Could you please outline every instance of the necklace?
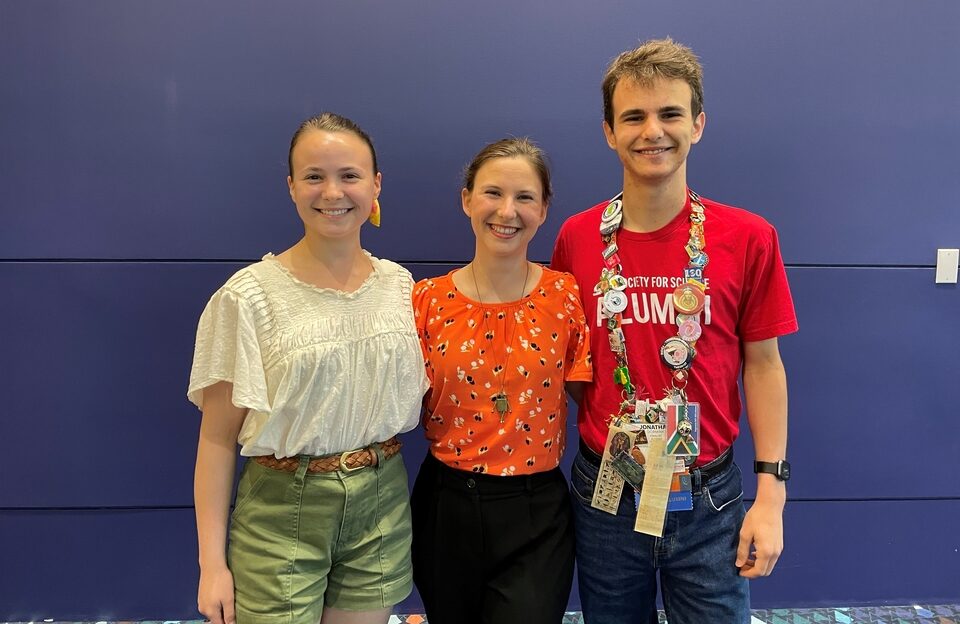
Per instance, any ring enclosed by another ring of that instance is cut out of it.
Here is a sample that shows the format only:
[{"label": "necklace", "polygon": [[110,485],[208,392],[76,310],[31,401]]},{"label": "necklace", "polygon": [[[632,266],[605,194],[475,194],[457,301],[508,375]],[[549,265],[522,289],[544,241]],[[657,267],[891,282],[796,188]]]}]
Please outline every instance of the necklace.
[{"label": "necklace", "polygon": [[[501,424],[505,422],[506,415],[510,410],[508,397],[505,391],[505,385],[510,356],[512,352],[513,340],[518,323],[516,318],[505,348],[505,361],[501,368],[494,360],[495,369],[500,368],[500,387],[498,392],[491,397],[494,409],[499,415]],[[476,276],[475,265],[471,262],[470,267],[478,301],[483,306],[484,304],[480,292]],[[518,300],[523,298],[530,270],[530,263],[526,261],[526,272]],[[487,326],[487,317],[489,313],[487,310],[482,310],[482,321],[485,335],[489,335],[489,330]],[[491,345],[491,355],[493,358],[494,350]]]},{"label": "necklace", "polygon": [[[677,335],[666,339],[660,349],[661,361],[671,372],[671,386],[665,398],[678,405],[688,406],[685,390],[689,377],[689,371],[696,353],[695,344],[702,332],[698,314],[704,309],[706,284],[703,272],[709,258],[704,251],[705,245],[704,229],[705,215],[703,203],[694,191],[688,190],[691,205],[689,239],[685,247],[689,260],[683,272],[683,281],[672,294],[676,323],[678,327]],[[635,403],[636,388],[631,380],[627,362],[626,341],[622,327],[622,313],[627,307],[626,280],[623,276],[617,245],[617,234],[622,222],[622,192],[610,202],[603,211],[599,230],[604,247],[602,254],[604,263],[599,283],[594,287],[594,295],[603,297],[602,307],[609,335],[609,343],[616,362],[613,379],[621,388],[621,401],[618,414],[611,416],[611,422],[621,423],[632,418],[643,418],[648,422],[656,422],[667,409],[666,402],[641,402],[639,409]]]}]

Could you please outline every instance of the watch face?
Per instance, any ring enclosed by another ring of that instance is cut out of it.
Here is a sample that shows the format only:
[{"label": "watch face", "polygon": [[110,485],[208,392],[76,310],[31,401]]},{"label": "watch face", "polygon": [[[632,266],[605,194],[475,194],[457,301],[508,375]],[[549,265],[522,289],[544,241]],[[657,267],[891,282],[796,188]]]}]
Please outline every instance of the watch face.
[{"label": "watch face", "polygon": [[789,463],[785,461],[781,461],[779,465],[779,472],[778,476],[784,481],[790,479],[791,472],[791,468]]}]

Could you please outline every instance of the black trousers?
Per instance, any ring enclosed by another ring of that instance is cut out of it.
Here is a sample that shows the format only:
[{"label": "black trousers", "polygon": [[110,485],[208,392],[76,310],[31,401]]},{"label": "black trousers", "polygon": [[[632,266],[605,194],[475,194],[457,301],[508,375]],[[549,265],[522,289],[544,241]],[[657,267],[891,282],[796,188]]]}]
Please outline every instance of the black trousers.
[{"label": "black trousers", "polygon": [[502,477],[466,472],[448,467],[428,453],[416,480],[411,500],[413,523],[413,572],[416,585],[424,602],[429,624],[561,624],[572,584],[575,553],[571,504],[567,482],[559,469],[527,476]]}]

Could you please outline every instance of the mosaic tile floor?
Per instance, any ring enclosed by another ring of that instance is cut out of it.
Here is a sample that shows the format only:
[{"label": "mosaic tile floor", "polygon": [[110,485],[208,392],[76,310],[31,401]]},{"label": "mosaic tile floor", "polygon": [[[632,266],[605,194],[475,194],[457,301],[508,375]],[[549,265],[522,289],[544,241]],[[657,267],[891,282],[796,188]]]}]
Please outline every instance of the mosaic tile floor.
[{"label": "mosaic tile floor", "polygon": [[[849,607],[806,609],[787,609],[757,610],[753,611],[751,624],[950,624],[960,624],[960,605],[915,606]],[[392,616],[390,624],[428,624],[426,619],[420,615]],[[563,624],[583,624],[582,616],[578,613],[567,613],[563,620]],[[668,623],[662,611],[660,615],[660,624]]]},{"label": "mosaic tile floor", "polygon": [[[753,611],[751,624],[960,624],[960,604],[951,605],[856,607],[845,607],[806,609],[778,609]],[[389,624],[429,624],[423,615],[396,615],[391,617]],[[203,624],[201,620],[191,621],[168,621],[69,623],[70,624]],[[562,624],[583,624],[582,615],[577,612],[566,613]],[[668,624],[664,614],[660,612],[660,624]],[[54,620],[45,620],[41,622],[33,622],[28,624],[47,624]],[[23,622],[1,624],[27,624]]]}]

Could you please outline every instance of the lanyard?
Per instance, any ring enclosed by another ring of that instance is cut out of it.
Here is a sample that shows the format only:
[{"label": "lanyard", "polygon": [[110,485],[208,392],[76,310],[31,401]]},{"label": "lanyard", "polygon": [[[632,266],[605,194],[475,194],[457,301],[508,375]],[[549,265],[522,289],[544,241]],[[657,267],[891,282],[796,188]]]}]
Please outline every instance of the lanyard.
[{"label": "lanyard", "polygon": [[[703,332],[698,315],[704,308],[706,284],[703,271],[708,262],[704,234],[705,210],[699,196],[693,190],[688,190],[691,205],[689,239],[685,246],[689,261],[683,271],[683,281],[672,295],[678,334],[666,339],[660,349],[661,362],[671,371],[672,387],[667,393],[667,399],[678,398],[680,403],[686,404],[685,389],[689,379],[691,365],[696,354],[695,345]],[[665,402],[643,402],[642,414],[636,414],[636,387],[631,381],[627,358],[626,339],[622,329],[623,311],[629,306],[625,291],[628,282],[622,275],[617,236],[623,217],[622,193],[611,200],[603,211],[599,230],[604,247],[602,254],[604,264],[599,281],[594,289],[594,295],[603,297],[602,309],[606,322],[610,347],[615,359],[614,380],[621,389],[621,401],[617,415],[610,415],[611,421],[619,424],[632,418],[643,417],[652,422],[666,409]]]}]

